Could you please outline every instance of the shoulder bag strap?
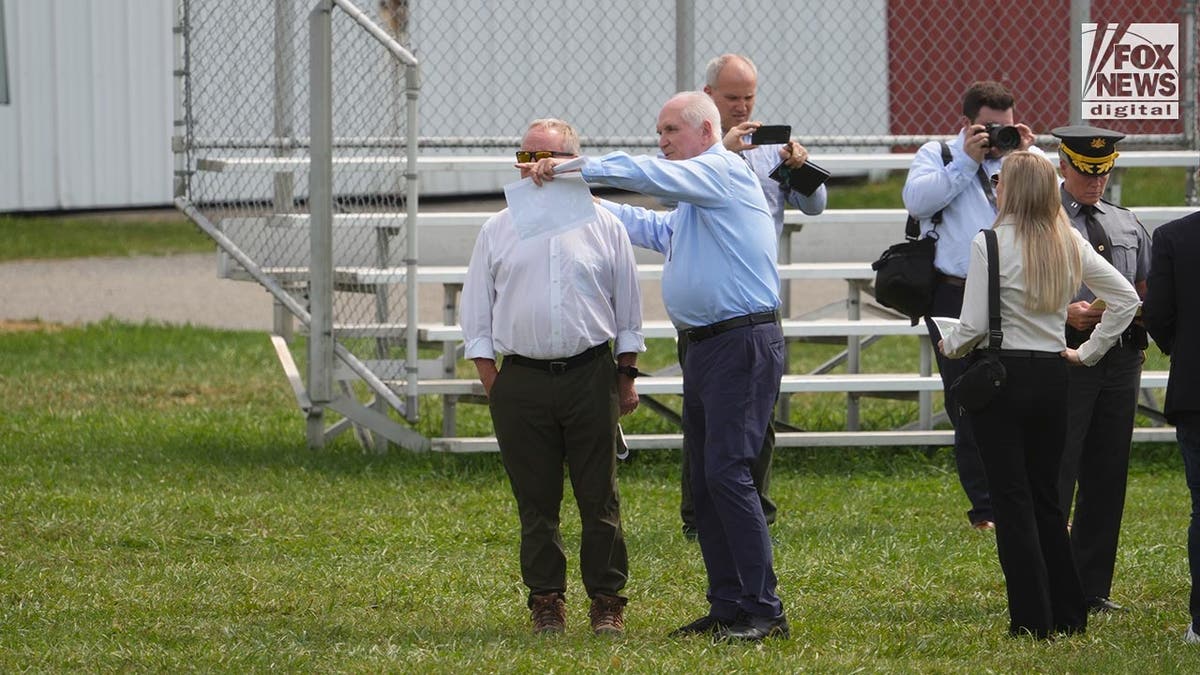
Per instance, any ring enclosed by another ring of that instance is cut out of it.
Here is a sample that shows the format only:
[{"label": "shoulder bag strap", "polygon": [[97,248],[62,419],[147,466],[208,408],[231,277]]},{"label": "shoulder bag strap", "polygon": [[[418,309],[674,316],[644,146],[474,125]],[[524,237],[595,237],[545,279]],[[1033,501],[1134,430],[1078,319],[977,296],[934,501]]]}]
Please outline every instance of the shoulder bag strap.
[{"label": "shoulder bag strap", "polygon": [[989,339],[988,344],[989,349],[997,350],[1001,348],[1003,337],[1000,315],[1000,297],[998,263],[998,251],[997,236],[994,230],[988,229],[983,231],[987,248],[988,266]]},{"label": "shoulder bag strap", "polygon": [[[906,223],[905,237],[910,240],[916,240],[919,236],[920,232],[919,227],[919,221],[909,214]],[[940,144],[943,166],[948,165],[952,160],[952,155],[950,149],[945,141],[941,141]],[[942,210],[938,210],[931,218],[934,229],[942,222]]]}]

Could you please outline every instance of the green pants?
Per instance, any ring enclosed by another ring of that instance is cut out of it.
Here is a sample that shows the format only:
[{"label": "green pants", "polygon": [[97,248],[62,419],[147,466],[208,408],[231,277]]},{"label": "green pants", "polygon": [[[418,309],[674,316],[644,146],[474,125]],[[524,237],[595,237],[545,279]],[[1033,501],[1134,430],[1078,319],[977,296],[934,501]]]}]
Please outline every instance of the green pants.
[{"label": "green pants", "polygon": [[567,466],[582,523],[580,558],[582,581],[590,598],[599,593],[618,597],[628,578],[627,554],[621,524],[616,475],[615,441],[618,412],[615,365],[610,354],[603,354],[590,362],[559,374],[504,362],[488,399],[494,427],[518,509],[521,526],[520,558],[523,581],[532,595],[550,592],[565,592],[566,557],[559,529],[560,506],[563,494],[563,467]]}]

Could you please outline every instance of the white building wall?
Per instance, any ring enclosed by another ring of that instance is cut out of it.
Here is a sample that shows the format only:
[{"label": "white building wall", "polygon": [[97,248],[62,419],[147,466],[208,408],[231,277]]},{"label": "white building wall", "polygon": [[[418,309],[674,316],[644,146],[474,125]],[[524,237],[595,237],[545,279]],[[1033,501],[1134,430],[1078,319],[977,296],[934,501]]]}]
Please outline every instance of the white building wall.
[{"label": "white building wall", "polygon": [[[10,102],[0,106],[0,211],[97,208],[168,204],[172,197],[173,3],[166,0],[0,0],[4,7]],[[487,53],[493,35],[522,35],[519,25],[499,26],[524,11],[520,0],[439,0],[444,5],[413,3],[412,40],[423,63],[421,134],[425,136],[497,134],[518,136],[529,117],[554,113],[567,115],[589,135],[652,135],[654,118],[665,95],[674,89],[672,27],[651,21],[662,8],[636,0],[609,0],[602,25],[583,28],[602,48],[607,36],[634,34],[634,43],[645,46],[637,60],[660,65],[653,69],[635,69],[623,76],[619,93],[595,88],[609,66],[604,58],[589,59],[566,73],[551,62],[533,74],[518,60]],[[886,21],[881,0],[850,0],[809,7],[801,42],[808,46],[799,64],[792,52],[774,50],[761,30],[723,26],[713,8],[697,11],[696,86],[709,56],[727,49],[755,54],[764,78],[755,116],[768,121],[800,123],[799,133],[882,133],[886,131]],[[210,122],[251,106],[270,124],[270,63],[247,59],[259,97],[232,96],[204,112]],[[272,0],[204,0],[228,10],[220,44],[194,45],[195,52],[216,48],[239,51],[251,46],[237,36],[250,25],[237,22],[240,13],[264,11],[269,22]],[[493,192],[512,178],[510,174],[484,175],[431,174],[422,180],[422,193]],[[586,119],[598,101],[619,101],[623,114]],[[862,77],[846,78],[837,66],[851,60],[863,62]],[[860,40],[844,41],[844,25],[854,17]],[[306,45],[297,45],[296,68],[307,68]],[[295,130],[306,136],[306,113],[301,105]],[[337,58],[334,69],[357,68],[355,59]],[[516,120],[500,129],[483,129],[493,119]],[[351,46],[350,51],[379,52],[377,46]],[[769,0],[763,7],[787,7],[787,0]],[[266,127],[247,130],[247,136],[270,134]],[[580,30],[568,16],[560,30]],[[455,21],[430,20],[435,15],[461,17]],[[337,116],[354,108],[334,105]],[[484,53],[463,54],[464,44]],[[798,115],[798,96],[808,103]],[[297,25],[306,39],[302,12]],[[868,111],[850,119],[847,110]],[[517,86],[522,96],[506,95]]]},{"label": "white building wall", "polygon": [[172,126],[172,2],[139,0],[0,0],[4,5],[10,102],[0,106],[0,211],[101,208],[165,204],[171,200],[173,160],[170,149]]}]

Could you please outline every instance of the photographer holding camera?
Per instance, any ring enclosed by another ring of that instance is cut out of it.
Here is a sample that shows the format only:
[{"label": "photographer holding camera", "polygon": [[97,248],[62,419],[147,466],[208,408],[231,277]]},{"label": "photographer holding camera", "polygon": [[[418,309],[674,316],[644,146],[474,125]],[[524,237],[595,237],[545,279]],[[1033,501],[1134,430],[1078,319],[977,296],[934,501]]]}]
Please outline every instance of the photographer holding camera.
[{"label": "photographer holding camera", "polygon": [[[962,107],[962,128],[957,137],[945,143],[950,158],[943,162],[942,141],[925,143],[916,153],[903,190],[903,200],[909,213],[921,221],[921,236],[934,236],[937,240],[934,264],[937,274],[937,283],[926,321],[927,328],[934,344],[942,337],[929,316],[960,317],[972,239],[981,230],[990,228],[998,213],[991,181],[999,172],[1004,156],[1017,149],[1046,157],[1034,144],[1035,136],[1028,126],[1014,123],[1013,96],[1002,84],[992,81],[979,81],[971,85],[964,95]],[[993,530],[994,521],[986,477],[969,419],[961,415],[948,387],[966,368],[966,363],[946,359],[942,354],[935,352],[945,394],[945,409],[955,429],[955,455],[959,478],[971,505],[967,515],[973,527],[980,530]],[[941,223],[933,223],[939,213]]]}]

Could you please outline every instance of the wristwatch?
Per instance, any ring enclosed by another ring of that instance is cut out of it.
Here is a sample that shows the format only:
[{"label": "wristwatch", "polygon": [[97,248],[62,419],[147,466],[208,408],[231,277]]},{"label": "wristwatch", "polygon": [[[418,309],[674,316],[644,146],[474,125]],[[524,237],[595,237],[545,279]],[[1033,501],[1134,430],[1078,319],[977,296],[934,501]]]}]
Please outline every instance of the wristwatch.
[{"label": "wristwatch", "polygon": [[634,366],[624,365],[626,366],[617,366],[616,371],[621,374],[631,378],[636,378],[641,375],[640,371]]}]

